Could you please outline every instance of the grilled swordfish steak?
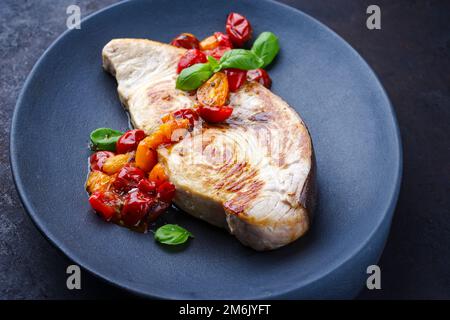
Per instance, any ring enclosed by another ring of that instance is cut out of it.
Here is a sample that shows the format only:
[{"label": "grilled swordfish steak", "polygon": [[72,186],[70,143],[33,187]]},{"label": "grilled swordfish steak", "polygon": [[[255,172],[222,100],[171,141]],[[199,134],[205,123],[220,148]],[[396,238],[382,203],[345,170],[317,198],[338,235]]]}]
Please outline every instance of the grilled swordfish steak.
[{"label": "grilled swordfish steak", "polygon": [[[289,244],[304,234],[310,227],[315,197],[314,178],[314,156],[311,138],[305,125],[299,116],[287,103],[257,82],[247,82],[236,92],[230,93],[229,104],[234,107],[233,115],[223,124],[214,125],[204,122],[172,147],[158,149],[158,159],[164,165],[171,182],[176,186],[175,204],[184,211],[217,226],[225,228],[244,244],[258,250],[270,250]],[[117,79],[120,100],[129,112],[134,126],[150,133],[162,123],[161,117],[182,108],[195,108],[196,95],[175,88],[177,64],[185,49],[145,39],[114,39],[105,46],[102,53],[104,68]]]}]

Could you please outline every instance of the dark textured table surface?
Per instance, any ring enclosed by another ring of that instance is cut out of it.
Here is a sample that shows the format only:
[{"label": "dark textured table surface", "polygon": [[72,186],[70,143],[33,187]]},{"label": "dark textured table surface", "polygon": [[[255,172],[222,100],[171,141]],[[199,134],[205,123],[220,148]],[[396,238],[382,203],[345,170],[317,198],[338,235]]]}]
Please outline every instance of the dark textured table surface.
[{"label": "dark textured table surface", "polygon": [[[351,44],[373,68],[390,96],[397,115],[403,142],[404,168],[402,187],[389,239],[379,264],[382,272],[382,290],[362,290],[360,298],[383,298],[388,299],[429,298],[450,299],[450,66],[450,1],[379,0],[375,1],[333,0],[284,0],[282,1],[307,13],[329,26]],[[66,27],[66,8],[71,4],[79,4],[83,17],[115,2],[114,0],[0,0],[0,150],[0,231],[0,299],[31,299],[114,298],[133,297],[127,293],[85,273],[82,279],[82,290],[69,291],[66,287],[66,268],[71,262],[47,242],[34,226],[22,207],[11,177],[9,159],[9,138],[10,122],[19,92],[31,68],[44,51]],[[381,7],[381,30],[368,30],[365,25],[367,6],[375,3]]]}]

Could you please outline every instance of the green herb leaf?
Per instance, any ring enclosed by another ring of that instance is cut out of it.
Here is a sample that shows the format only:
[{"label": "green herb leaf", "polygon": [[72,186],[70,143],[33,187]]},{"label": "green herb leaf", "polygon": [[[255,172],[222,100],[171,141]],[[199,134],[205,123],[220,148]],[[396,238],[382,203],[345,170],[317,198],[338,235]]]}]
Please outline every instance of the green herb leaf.
[{"label": "green herb leaf", "polygon": [[188,238],[194,236],[190,232],[183,228],[177,225],[171,224],[167,224],[159,228],[158,228],[154,236],[157,241],[164,244],[172,245],[176,245],[184,243],[188,240]]},{"label": "green herb leaf", "polygon": [[231,68],[235,68],[243,70],[249,70],[261,68],[264,63],[264,61],[260,58],[253,52],[249,50],[241,49],[235,49],[226,51],[220,60],[220,65],[221,69]]},{"label": "green herb leaf", "polygon": [[211,71],[212,69],[214,73],[220,71],[221,69],[220,65],[218,60],[211,56],[207,56],[208,61],[210,65]]},{"label": "green herb leaf", "polygon": [[279,45],[278,38],[271,32],[262,32],[255,41],[251,49],[256,55],[264,61],[263,65],[261,67],[263,68],[270,64],[275,57],[279,51]]},{"label": "green herb leaf", "polygon": [[120,131],[107,128],[99,128],[91,132],[90,137],[91,142],[94,150],[100,150],[115,151],[116,149],[116,143],[123,134],[124,133]]},{"label": "green herb leaf", "polygon": [[182,90],[186,91],[190,91],[196,89],[209,79],[213,73],[210,63],[202,63],[198,64],[195,64],[190,67],[183,69],[177,78],[176,84],[176,88]]}]

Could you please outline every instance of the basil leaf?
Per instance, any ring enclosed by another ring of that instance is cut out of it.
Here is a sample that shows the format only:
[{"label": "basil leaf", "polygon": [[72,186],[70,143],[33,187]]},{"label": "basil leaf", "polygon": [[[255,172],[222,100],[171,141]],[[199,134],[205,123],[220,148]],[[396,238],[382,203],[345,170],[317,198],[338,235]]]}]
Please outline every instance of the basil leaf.
[{"label": "basil leaf", "polygon": [[99,128],[91,132],[90,137],[91,142],[94,150],[100,150],[115,151],[116,149],[116,143],[118,140],[124,133],[120,131],[107,128]]},{"label": "basil leaf", "polygon": [[235,68],[243,70],[249,70],[261,68],[264,62],[261,58],[259,58],[256,54],[249,50],[241,49],[235,49],[225,52],[220,61],[220,65],[221,69],[231,68]]},{"label": "basil leaf", "polygon": [[194,236],[190,232],[183,228],[177,225],[171,224],[167,224],[159,228],[158,228],[154,236],[157,241],[164,244],[172,245],[176,245],[184,243],[188,240],[188,238]]},{"label": "basil leaf", "polygon": [[264,61],[263,68],[270,64],[275,57],[279,51],[279,45],[278,38],[271,32],[262,32],[255,41],[251,49],[256,55]]},{"label": "basil leaf", "polygon": [[196,89],[209,79],[212,76],[213,72],[211,68],[210,63],[198,63],[200,64],[195,64],[187,68],[182,70],[177,79],[176,84],[176,88],[182,90],[186,91],[190,91]]},{"label": "basil leaf", "polygon": [[211,56],[207,56],[208,61],[210,65],[211,70],[213,70],[213,72],[217,72],[221,70],[220,65],[218,60]]}]

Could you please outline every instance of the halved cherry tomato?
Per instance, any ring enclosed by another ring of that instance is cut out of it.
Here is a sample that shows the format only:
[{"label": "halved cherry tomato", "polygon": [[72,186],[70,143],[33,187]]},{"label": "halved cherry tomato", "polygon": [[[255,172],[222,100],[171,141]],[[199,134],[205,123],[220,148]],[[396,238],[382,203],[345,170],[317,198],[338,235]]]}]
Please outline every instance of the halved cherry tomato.
[{"label": "halved cherry tomato", "polygon": [[113,184],[114,187],[119,191],[123,192],[127,192],[134,188],[136,188],[141,180],[144,179],[145,175],[144,171],[136,167],[124,166],[119,172]]},{"label": "halved cherry tomato", "polygon": [[189,120],[190,126],[193,127],[195,123],[198,119],[198,115],[195,110],[186,108],[187,109],[180,109],[176,111],[166,115],[162,117],[162,122],[167,122],[173,119],[185,119]]},{"label": "halved cherry tomato", "polygon": [[175,119],[185,119],[189,120],[191,126],[194,126],[195,120],[196,122],[199,118],[198,115],[195,110],[191,109],[180,109],[173,113]]},{"label": "halved cherry tomato", "polygon": [[155,182],[157,184],[155,185],[160,185],[164,182],[168,180],[168,178],[165,172],[164,166],[161,164],[159,163],[154,166],[149,175],[149,179]]},{"label": "halved cherry tomato", "polygon": [[177,67],[177,73],[180,73],[182,70],[191,66],[198,63],[203,63],[207,62],[207,59],[205,54],[201,51],[197,49],[192,49],[190,50],[189,50],[181,57]]},{"label": "halved cherry tomato", "polygon": [[156,201],[154,198],[138,190],[133,190],[126,195],[123,207],[121,211],[121,218],[124,223],[129,226],[136,226],[148,213],[152,203]]},{"label": "halved cherry tomato", "polygon": [[138,184],[138,189],[142,192],[148,194],[152,196],[156,196],[156,191],[157,185],[156,187],[156,182],[151,180],[146,179],[142,179]]},{"label": "halved cherry tomato", "polygon": [[228,106],[217,107],[213,106],[200,106],[198,110],[200,116],[206,121],[210,123],[217,123],[222,122],[229,118],[233,112],[233,108],[232,108]]},{"label": "halved cherry tomato", "polygon": [[193,34],[187,33],[182,33],[172,40],[171,45],[188,49],[198,49],[199,47],[199,41]]},{"label": "halved cherry tomato", "polygon": [[92,208],[98,213],[107,221],[111,219],[118,210],[119,206],[119,199],[114,193],[110,192],[95,192],[89,197],[89,202]]},{"label": "halved cherry tomato", "polygon": [[258,82],[268,88],[270,88],[272,83],[272,81],[270,77],[267,72],[263,69],[257,69],[253,70],[247,71],[247,80],[250,81],[254,81]]},{"label": "halved cherry tomato", "polygon": [[240,47],[251,38],[252,32],[252,28],[248,20],[243,16],[237,13],[232,13],[228,14],[226,25],[226,31],[234,45]]},{"label": "halved cherry tomato", "polygon": [[220,32],[215,32],[212,36],[205,38],[200,44],[200,49],[204,52],[206,56],[211,56],[218,60],[222,57],[225,52],[230,50],[234,47],[228,35]]},{"label": "halved cherry tomato", "polygon": [[203,50],[210,50],[215,49],[219,47],[225,47],[230,49],[233,48],[233,44],[228,35],[221,32],[215,32],[213,35],[208,37],[204,39],[200,42],[200,49]]},{"label": "halved cherry tomato", "polygon": [[197,98],[200,105],[205,106],[215,106],[219,107],[224,105],[228,97],[229,91],[228,80],[226,75],[222,72],[217,72],[197,90]]},{"label": "halved cherry tomato", "polygon": [[149,222],[151,222],[155,220],[170,207],[170,203],[169,202],[161,201],[157,200],[157,201],[152,202],[149,210],[148,217]]},{"label": "halved cherry tomato", "polygon": [[88,178],[86,182],[86,189],[89,194],[99,191],[103,192],[108,191],[112,183],[114,182],[115,176],[111,176],[100,171],[96,170],[90,172]]},{"label": "halved cherry tomato", "polygon": [[201,50],[210,50],[214,49],[218,47],[219,43],[217,39],[214,35],[212,35],[202,40],[199,45]]},{"label": "halved cherry tomato", "polygon": [[224,71],[227,76],[229,88],[230,91],[233,92],[237,91],[241,86],[245,83],[247,75],[247,70],[233,69],[229,68],[231,69],[225,69]]},{"label": "halved cherry tomato", "polygon": [[132,151],[137,148],[138,143],[146,137],[144,136],[146,136],[144,131],[139,129],[133,129],[135,130],[130,130],[124,133],[119,139],[116,144],[116,152],[120,154],[126,153],[127,152]]},{"label": "halved cherry tomato", "polygon": [[233,48],[227,47],[219,47],[212,49],[203,51],[206,56],[211,56],[218,60],[220,60],[224,53],[232,49]]},{"label": "halved cherry tomato", "polygon": [[92,170],[102,170],[103,166],[103,165],[108,158],[114,156],[114,154],[113,152],[105,151],[98,151],[91,155],[89,160],[90,162],[91,171]]},{"label": "halved cherry tomato", "polygon": [[233,48],[233,44],[229,36],[230,35],[225,34],[221,32],[215,32],[214,35],[216,38],[218,42],[218,47],[222,47]]},{"label": "halved cherry tomato", "polygon": [[158,196],[161,200],[168,202],[172,201],[175,195],[175,187],[171,182],[167,181],[165,181],[157,188]]},{"label": "halved cherry tomato", "polygon": [[132,157],[133,156],[129,153],[125,153],[127,154],[119,154],[114,156],[107,159],[103,165],[103,171],[109,175],[113,174],[117,172],[129,162]]}]

